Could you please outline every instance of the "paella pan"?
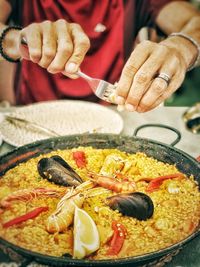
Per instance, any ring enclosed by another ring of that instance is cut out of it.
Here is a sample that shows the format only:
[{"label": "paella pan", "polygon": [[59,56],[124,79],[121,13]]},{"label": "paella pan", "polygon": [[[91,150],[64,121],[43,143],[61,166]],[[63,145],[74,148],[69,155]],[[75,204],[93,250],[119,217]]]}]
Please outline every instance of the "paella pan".
[{"label": "paella pan", "polygon": [[[150,266],[161,260],[170,253],[176,251],[199,233],[199,189],[198,185],[199,177],[199,164],[187,154],[170,146],[150,140],[136,137],[126,137],[111,135],[95,134],[91,135],[78,135],[52,139],[32,144],[15,150],[1,159],[1,187],[5,186],[1,196],[2,226],[0,231],[2,244],[16,253],[38,262],[59,265],[94,266],[131,264],[131,266]],[[59,175],[57,166],[62,169],[67,169],[67,174]],[[65,216],[65,223],[57,220],[61,214]],[[70,222],[66,225],[66,218],[70,217]],[[83,230],[85,224],[88,229]],[[73,207],[69,208],[72,202]],[[69,215],[69,210],[73,213]],[[28,216],[28,220],[23,219]]]}]

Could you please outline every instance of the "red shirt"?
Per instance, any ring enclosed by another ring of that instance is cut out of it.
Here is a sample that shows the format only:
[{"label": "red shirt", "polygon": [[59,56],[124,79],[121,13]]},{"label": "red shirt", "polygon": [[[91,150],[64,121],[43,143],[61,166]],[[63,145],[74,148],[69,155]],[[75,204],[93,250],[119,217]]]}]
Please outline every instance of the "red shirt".
[{"label": "red shirt", "polygon": [[[82,71],[93,77],[104,79],[112,83],[116,82],[119,78],[126,59],[131,52],[136,34],[143,26],[152,26],[159,10],[167,3],[171,0],[145,0],[141,1],[133,0],[47,0],[23,0],[22,17],[22,26],[26,26],[34,22],[41,22],[45,20],[49,20],[54,21],[61,18],[65,19],[69,22],[75,22],[81,25],[83,29],[89,37],[91,42],[91,47],[86,56],[81,66]],[[34,102],[66,98],[85,99],[95,99],[91,90],[87,83],[82,79],[72,80],[61,74],[50,74],[44,69],[30,61],[23,60],[21,66],[20,81],[18,78],[16,92],[18,104],[26,104]],[[107,29],[103,32],[96,32],[95,28],[98,23],[103,24]]]}]

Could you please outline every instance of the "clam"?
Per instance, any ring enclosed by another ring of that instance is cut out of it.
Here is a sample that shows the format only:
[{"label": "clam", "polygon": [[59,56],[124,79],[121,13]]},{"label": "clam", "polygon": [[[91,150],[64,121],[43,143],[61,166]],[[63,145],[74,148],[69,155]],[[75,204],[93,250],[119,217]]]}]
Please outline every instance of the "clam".
[{"label": "clam", "polygon": [[44,178],[50,181],[60,185],[67,186],[75,186],[75,187],[79,185],[83,182],[81,178],[66,161],[59,156],[53,156],[49,158],[42,158],[38,163],[37,168],[40,175]]},{"label": "clam", "polygon": [[108,204],[111,209],[116,210],[117,210],[124,215],[136,218],[139,220],[146,220],[150,218],[153,214],[154,210],[154,206],[152,201],[150,197],[147,195],[141,192],[132,192],[134,193],[130,193],[118,194],[107,198]]}]

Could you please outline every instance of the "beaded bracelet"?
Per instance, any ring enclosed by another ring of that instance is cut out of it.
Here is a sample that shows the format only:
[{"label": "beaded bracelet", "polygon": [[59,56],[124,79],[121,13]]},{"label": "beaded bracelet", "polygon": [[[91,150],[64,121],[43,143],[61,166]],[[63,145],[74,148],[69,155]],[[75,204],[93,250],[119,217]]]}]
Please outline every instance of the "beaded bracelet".
[{"label": "beaded bracelet", "polygon": [[3,42],[6,35],[10,30],[20,30],[23,28],[20,26],[10,26],[6,28],[2,31],[2,33],[0,37],[0,55],[5,59],[10,62],[15,63],[16,63],[20,62],[20,58],[18,59],[14,59],[10,57],[6,54],[5,53],[3,49]]},{"label": "beaded bracelet", "polygon": [[181,32],[176,32],[178,33],[172,33],[167,37],[178,36],[182,37],[184,38],[191,42],[196,48],[198,53],[196,59],[192,65],[190,66],[188,66],[190,67],[186,70],[189,71],[196,67],[200,65],[200,44],[195,40],[193,38],[186,34]]}]

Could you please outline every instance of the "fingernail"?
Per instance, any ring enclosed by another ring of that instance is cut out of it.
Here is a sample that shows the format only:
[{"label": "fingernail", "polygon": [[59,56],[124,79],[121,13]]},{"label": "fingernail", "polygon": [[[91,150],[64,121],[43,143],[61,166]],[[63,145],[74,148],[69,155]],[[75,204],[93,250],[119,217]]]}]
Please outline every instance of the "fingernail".
[{"label": "fingernail", "polygon": [[69,63],[65,68],[65,71],[68,73],[75,73],[76,72],[78,68],[77,64],[73,63]]},{"label": "fingernail", "polygon": [[125,108],[124,105],[118,105],[117,108],[118,111],[120,112],[124,111]]},{"label": "fingernail", "polygon": [[135,107],[134,106],[130,104],[126,104],[125,106],[126,110],[131,111],[135,111]]},{"label": "fingernail", "polygon": [[119,96],[117,96],[116,99],[116,103],[120,105],[123,105],[125,101],[125,99],[123,97]]},{"label": "fingernail", "polygon": [[50,70],[52,69],[47,69],[48,72],[52,74],[55,74],[57,72]]}]

